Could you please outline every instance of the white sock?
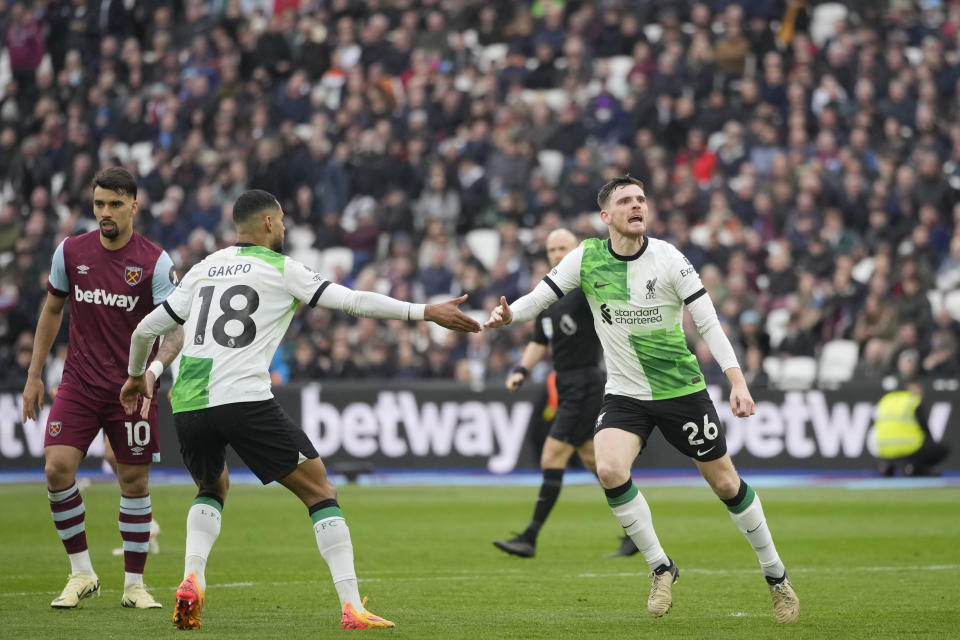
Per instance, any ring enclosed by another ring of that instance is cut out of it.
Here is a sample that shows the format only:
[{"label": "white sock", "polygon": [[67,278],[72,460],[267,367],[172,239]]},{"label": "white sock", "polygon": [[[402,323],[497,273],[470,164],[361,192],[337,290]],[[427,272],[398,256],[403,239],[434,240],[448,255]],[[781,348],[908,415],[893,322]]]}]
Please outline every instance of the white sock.
[{"label": "white sock", "polygon": [[734,522],[747,539],[757,555],[765,576],[776,578],[782,577],[786,571],[778,555],[764,515],[759,497],[754,492],[752,488],[748,487],[747,494],[740,506],[746,503],[747,506],[737,513],[731,510],[730,515]]},{"label": "white sock", "polygon": [[340,601],[340,611],[348,601],[358,613],[364,611],[359,594],[354,564],[353,549],[348,527],[338,506],[329,506],[312,513],[313,526],[319,551],[327,564]]},{"label": "white sock", "polygon": [[126,572],[125,573],[124,590],[134,584],[143,584],[143,574]]},{"label": "white sock", "polygon": [[84,574],[96,577],[96,573],[93,569],[88,549],[74,554],[67,554],[71,565],[71,573],[76,574]]},{"label": "white sock", "polygon": [[665,552],[660,544],[652,523],[652,515],[648,505],[642,495],[631,482],[630,488],[623,494],[615,498],[607,498],[614,514],[626,533],[633,541],[648,564],[651,571],[664,564],[669,564],[669,560]]},{"label": "white sock", "polygon": [[191,573],[195,573],[199,588],[206,590],[205,571],[207,561],[213,545],[219,535],[221,527],[221,511],[222,507],[219,502],[211,498],[197,498],[188,512],[184,574],[184,579]]}]

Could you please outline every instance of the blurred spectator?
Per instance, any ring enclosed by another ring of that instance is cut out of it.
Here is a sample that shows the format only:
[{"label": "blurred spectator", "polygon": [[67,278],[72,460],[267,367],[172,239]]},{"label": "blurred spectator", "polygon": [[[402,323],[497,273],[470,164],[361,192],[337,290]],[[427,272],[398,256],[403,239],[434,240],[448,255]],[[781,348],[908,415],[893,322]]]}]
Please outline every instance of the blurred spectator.
[{"label": "blurred spectator", "polygon": [[[99,167],[117,162],[136,170],[142,190],[137,228],[168,249],[180,270],[232,241],[231,204],[245,188],[265,188],[280,198],[290,226],[310,229],[316,251],[345,246],[354,251],[352,269],[329,265],[332,279],[361,277],[374,289],[423,296],[469,292],[471,308],[485,307],[489,296],[526,290],[527,264],[542,259],[542,239],[551,228],[567,223],[587,236],[597,233],[596,191],[610,176],[627,173],[644,179],[651,202],[649,232],[673,241],[703,276],[731,335],[748,352],[768,355],[767,314],[786,307],[795,317],[784,349],[817,355],[824,340],[854,339],[880,363],[901,325],[915,328],[924,369],[951,376],[952,294],[960,284],[960,130],[957,121],[960,13],[941,3],[901,3],[888,13],[881,3],[845,3],[848,12],[816,46],[809,32],[813,2],[590,3],[534,3],[530,8],[471,0],[386,6],[375,3],[109,2],[91,9],[88,3],[27,1],[0,8],[0,29],[12,72],[0,92],[0,279],[5,324],[35,323],[47,268],[33,257],[50,253],[63,237],[91,229],[90,178]],[[281,351],[291,367],[304,337],[316,351],[317,375],[453,376],[464,349],[402,324],[380,334],[363,348],[350,318],[297,313]],[[465,235],[477,227],[501,229],[501,249],[489,273],[466,247]],[[0,341],[0,367],[13,368],[13,340],[9,332]],[[501,350],[487,345],[483,372],[496,372]]]},{"label": "blurred spectator", "polygon": [[853,328],[853,338],[862,346],[868,339],[877,338],[887,341],[893,340],[898,328],[898,323],[895,309],[889,305],[877,294],[872,293],[867,296],[863,308],[857,316]]}]

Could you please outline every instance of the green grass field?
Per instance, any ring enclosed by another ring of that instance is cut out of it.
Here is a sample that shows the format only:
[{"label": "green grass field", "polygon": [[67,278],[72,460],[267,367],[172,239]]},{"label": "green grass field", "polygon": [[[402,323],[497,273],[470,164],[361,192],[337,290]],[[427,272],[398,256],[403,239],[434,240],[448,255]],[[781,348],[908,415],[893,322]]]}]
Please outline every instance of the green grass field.
[{"label": "green grass field", "polygon": [[[759,491],[776,541],[801,600],[801,621],[793,627],[777,626],[755,556],[718,501],[704,488],[645,488],[660,539],[681,570],[670,615],[653,620],[645,610],[649,582],[642,558],[606,558],[619,541],[619,528],[596,486],[566,486],[531,560],[507,557],[490,542],[526,525],[536,491],[534,487],[344,487],[340,489],[340,500],[353,537],[361,589],[372,611],[397,622],[397,629],[375,633],[408,638],[750,638],[955,638],[960,624],[960,489],[847,490],[843,489],[767,489]],[[85,491],[88,541],[103,587],[102,597],[83,601],[77,610],[61,611],[48,607],[64,583],[69,568],[53,526],[42,486],[0,485],[0,638],[166,638],[188,634],[204,638],[310,638],[340,633],[336,595],[316,546],[307,511],[281,487],[235,486],[224,510],[223,529],[207,569],[207,602],[200,632],[178,632],[170,622],[173,593],[181,578],[185,515],[194,493],[188,486],[159,486],[152,489],[154,512],[162,527],[161,553],[149,557],[145,581],[164,604],[164,610],[133,611],[120,608],[123,560],[110,554],[120,541],[116,523],[117,487],[99,483]]]}]

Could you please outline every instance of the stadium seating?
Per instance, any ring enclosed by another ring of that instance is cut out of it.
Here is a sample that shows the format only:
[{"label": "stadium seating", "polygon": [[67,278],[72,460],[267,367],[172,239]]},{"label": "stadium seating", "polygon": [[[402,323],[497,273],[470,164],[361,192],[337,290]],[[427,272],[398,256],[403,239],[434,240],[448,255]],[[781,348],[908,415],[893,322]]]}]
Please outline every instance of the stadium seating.
[{"label": "stadium seating", "polygon": [[848,11],[847,7],[843,3],[837,2],[825,2],[814,7],[810,27],[810,37],[813,43],[818,47],[822,47],[828,39],[834,35],[836,31],[835,26],[837,21],[846,18]]},{"label": "stadium seating", "polygon": [[832,340],[823,345],[818,364],[818,383],[821,388],[836,388],[841,384],[852,379],[858,359],[859,348],[857,342],[850,340]]},{"label": "stadium seating", "polygon": [[771,387],[778,387],[782,373],[782,362],[780,358],[776,356],[768,356],[763,359],[762,367],[769,379]]},{"label": "stadium seating", "polygon": [[538,161],[540,168],[543,172],[545,179],[550,186],[556,187],[559,183],[563,170],[564,159],[563,155],[560,151],[549,149],[544,149],[538,152]]},{"label": "stadium seating", "polygon": [[352,272],[353,266],[353,251],[345,247],[332,247],[323,251],[319,258],[320,273],[326,277],[331,278],[337,278],[337,269],[339,268],[344,276],[348,275]]},{"label": "stadium seating", "polygon": [[496,229],[482,228],[470,230],[465,236],[464,239],[471,252],[483,265],[486,270],[491,270],[498,257],[500,249],[500,234]]},{"label": "stadium seating", "polygon": [[773,309],[768,313],[766,321],[765,328],[770,338],[770,344],[772,348],[778,347],[785,337],[789,320],[790,312],[787,308]]},{"label": "stadium seating", "polygon": [[781,377],[777,386],[782,390],[803,390],[810,389],[816,379],[817,371],[817,362],[815,358],[807,356],[792,356],[784,359],[782,363]]}]

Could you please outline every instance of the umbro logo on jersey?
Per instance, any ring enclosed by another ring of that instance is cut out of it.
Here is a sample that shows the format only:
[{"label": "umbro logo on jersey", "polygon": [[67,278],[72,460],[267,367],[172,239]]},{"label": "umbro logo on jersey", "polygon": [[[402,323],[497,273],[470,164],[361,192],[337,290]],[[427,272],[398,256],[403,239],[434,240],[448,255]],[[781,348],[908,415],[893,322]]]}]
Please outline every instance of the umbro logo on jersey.
[{"label": "umbro logo on jersey", "polygon": [[87,275],[90,269],[91,268],[87,265],[77,265],[76,269],[79,275]]},{"label": "umbro logo on jersey", "polygon": [[602,321],[608,324],[611,325],[613,324],[612,320],[612,316],[609,308],[607,304],[601,304],[600,310],[601,310]]},{"label": "umbro logo on jersey", "polygon": [[610,284],[611,283],[604,283],[596,282],[595,281],[594,286],[595,289],[599,289],[604,287]]}]

